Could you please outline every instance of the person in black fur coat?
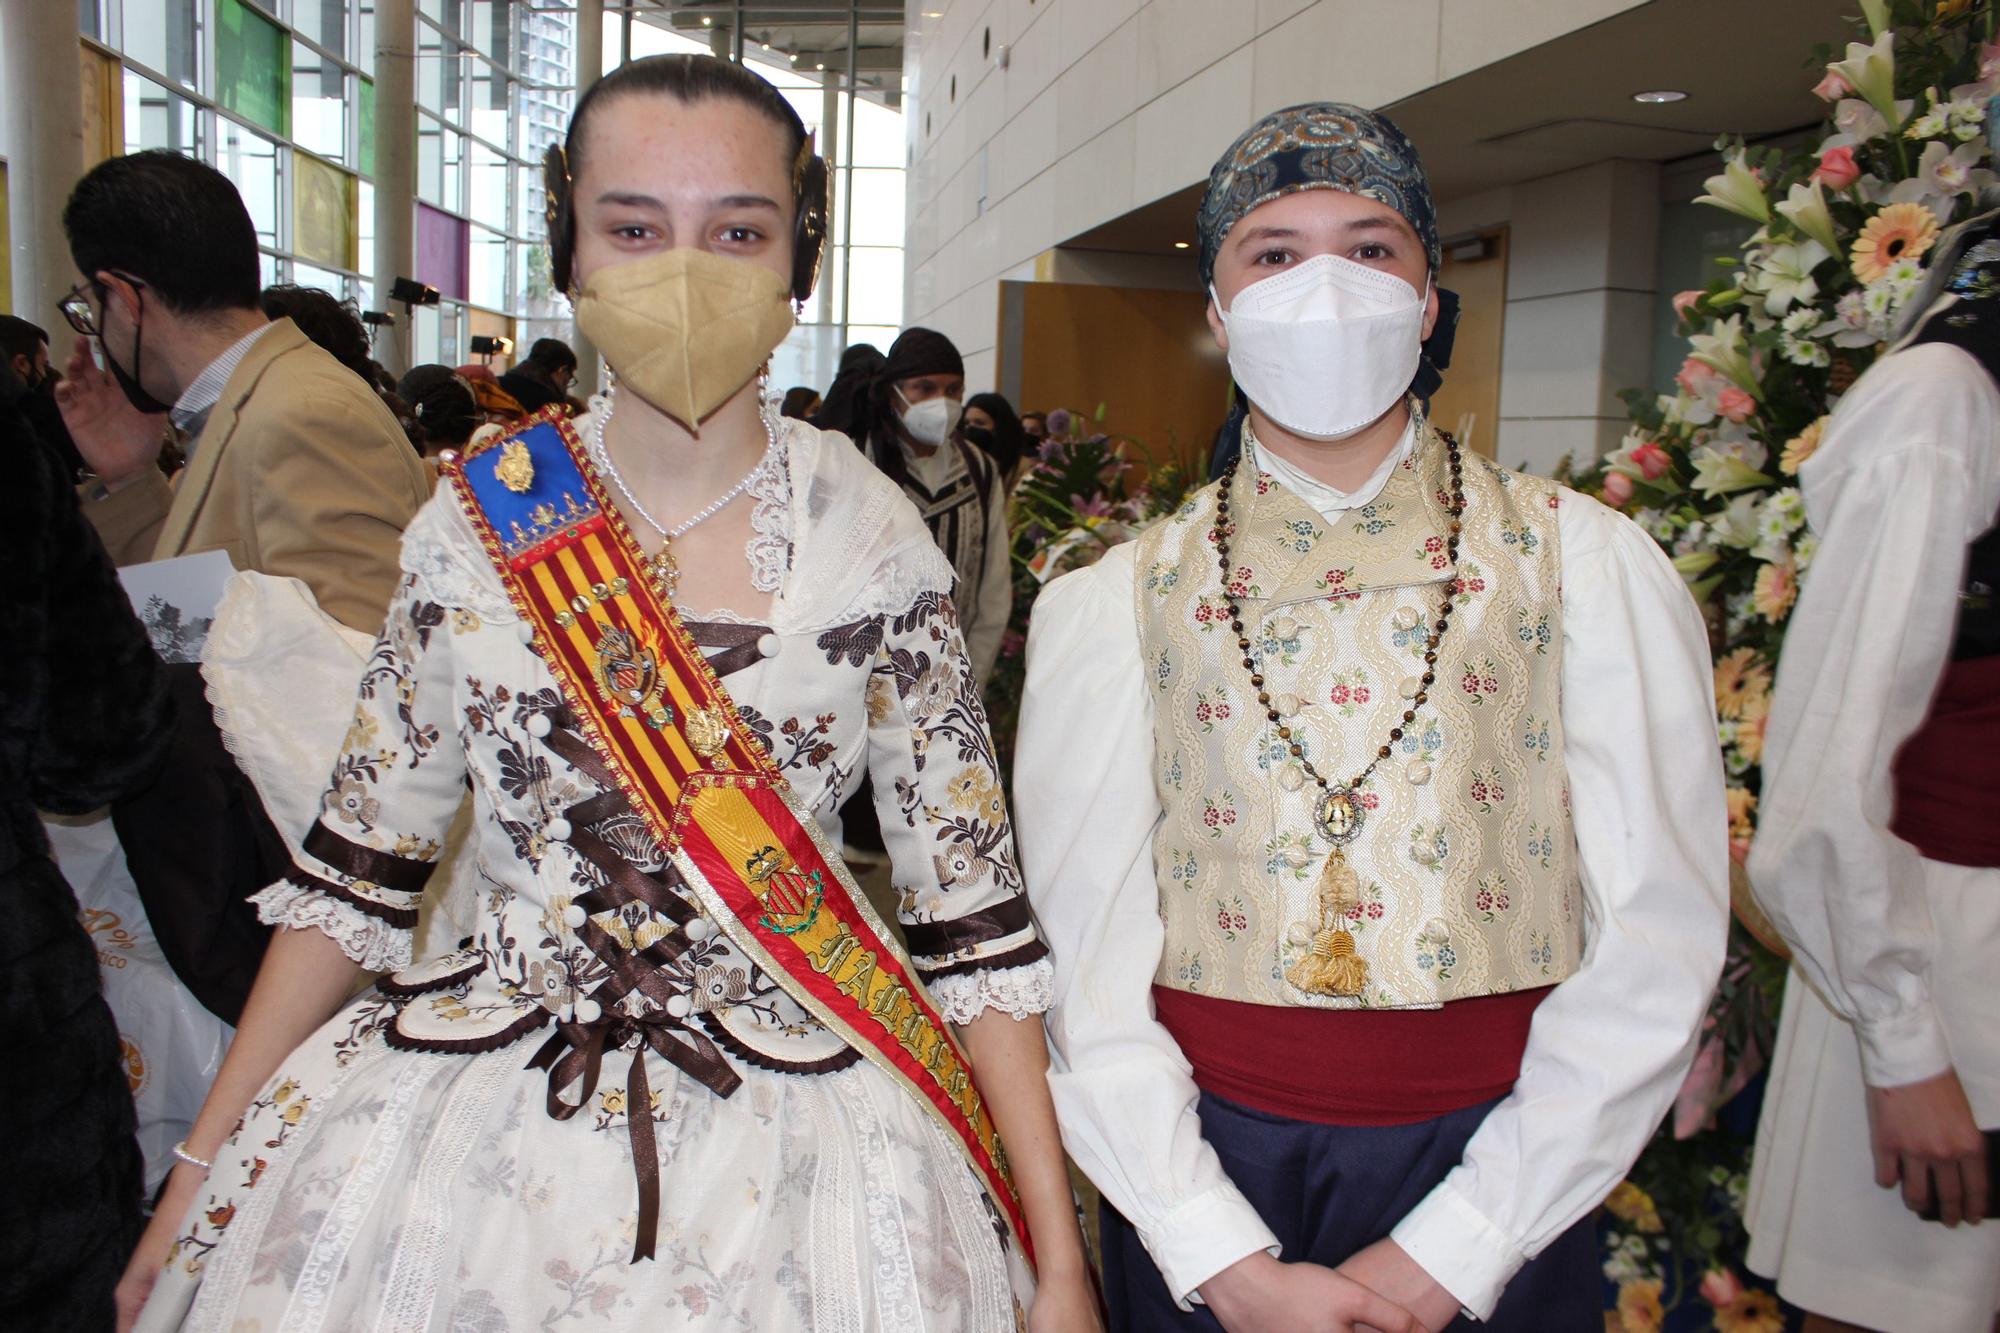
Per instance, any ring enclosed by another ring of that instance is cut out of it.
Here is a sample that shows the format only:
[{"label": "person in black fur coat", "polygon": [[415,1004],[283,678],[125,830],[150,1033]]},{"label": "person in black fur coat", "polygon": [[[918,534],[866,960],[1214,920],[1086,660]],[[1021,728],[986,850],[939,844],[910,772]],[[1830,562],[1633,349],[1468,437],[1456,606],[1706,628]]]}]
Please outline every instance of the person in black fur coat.
[{"label": "person in black fur coat", "polygon": [[0,1065],[8,1091],[0,1106],[0,1329],[92,1331],[114,1326],[113,1290],[140,1228],[144,1171],[117,1027],[101,992],[95,951],[79,920],[76,896],[52,860],[37,812],[86,813],[147,783],[166,748],[172,715],[159,662],[66,478],[16,408],[23,386],[10,367],[0,364],[0,449],[12,501],[0,529],[0,619],[7,647],[0,654],[0,894],[7,926],[0,934]]}]

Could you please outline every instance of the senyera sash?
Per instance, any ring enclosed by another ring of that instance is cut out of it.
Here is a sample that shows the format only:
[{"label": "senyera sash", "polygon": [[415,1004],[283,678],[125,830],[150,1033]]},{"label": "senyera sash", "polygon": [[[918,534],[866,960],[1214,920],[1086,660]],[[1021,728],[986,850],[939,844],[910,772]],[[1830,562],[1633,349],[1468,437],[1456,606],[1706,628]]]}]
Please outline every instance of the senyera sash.
[{"label": "senyera sash", "polygon": [[[647,577],[642,553],[598,481],[569,422],[549,415],[442,467],[584,734],[633,808],[648,823],[698,904],[724,934],[810,1013],[889,1075],[949,1130],[1030,1260],[1032,1248],[1001,1145],[962,1054],[918,982],[902,945],[873,912],[811,816],[795,807],[789,784],[746,726],[672,605]],[[642,1200],[638,1257],[650,1257],[657,1216],[657,1176],[641,1059],[635,1056],[630,1117]],[[551,1051],[537,1058],[577,1077],[595,1072],[604,1034],[591,1033],[587,1057],[555,1062]]]}]

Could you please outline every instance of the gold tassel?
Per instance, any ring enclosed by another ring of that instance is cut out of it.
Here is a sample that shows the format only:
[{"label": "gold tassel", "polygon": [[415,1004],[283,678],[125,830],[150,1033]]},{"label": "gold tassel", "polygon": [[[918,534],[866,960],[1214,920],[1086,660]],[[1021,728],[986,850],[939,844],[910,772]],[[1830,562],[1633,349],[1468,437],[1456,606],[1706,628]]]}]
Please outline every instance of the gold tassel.
[{"label": "gold tassel", "polygon": [[1310,951],[1286,972],[1287,980],[1298,989],[1312,993],[1357,997],[1365,991],[1368,962],[1356,955],[1353,937],[1342,925],[1346,913],[1359,903],[1359,879],[1337,847],[1323,867],[1318,887],[1321,926],[1315,934]]},{"label": "gold tassel", "polygon": [[1354,942],[1350,933],[1343,929],[1323,929],[1315,935],[1311,952],[1287,971],[1287,979],[1297,988],[1306,992],[1344,996],[1359,996],[1365,991],[1368,963],[1354,953]]}]

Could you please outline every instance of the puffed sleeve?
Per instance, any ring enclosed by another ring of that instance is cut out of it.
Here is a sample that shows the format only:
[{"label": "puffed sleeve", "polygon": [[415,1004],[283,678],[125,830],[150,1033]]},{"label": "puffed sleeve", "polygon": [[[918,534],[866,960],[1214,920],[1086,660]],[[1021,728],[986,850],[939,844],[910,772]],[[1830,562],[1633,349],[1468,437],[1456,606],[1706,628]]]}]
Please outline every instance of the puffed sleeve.
[{"label": "puffed sleeve", "polygon": [[1016,753],[1016,786],[1023,847],[1038,915],[1054,950],[1057,989],[1048,1022],[1052,1051],[1050,1087],[1068,1154],[1134,1227],[1180,1306],[1190,1308],[1201,1283],[1259,1249],[1277,1254],[1279,1240],[1232,1180],[1202,1133],[1191,1066],[1152,1008],[1152,986],[1165,942],[1152,849],[1162,810],[1154,780],[1154,681],[1144,665],[1134,607],[1135,545],[1129,543],[1047,585],[1035,604],[1027,651],[1028,672]]},{"label": "puffed sleeve", "polygon": [[1692,1064],[1699,1029],[1723,963],[1728,926],[1728,861],[1723,771],[1713,729],[1714,706],[1707,635],[1699,612],[1667,555],[1628,518],[1567,490],[1561,496],[1563,634],[1562,707],[1565,753],[1589,929],[1581,966],[1536,1009],[1517,1084],[1469,1140],[1460,1163],[1391,1232],[1392,1238],[1477,1319],[1489,1319],[1513,1273],[1603,1200],[1644,1149]]},{"label": "puffed sleeve", "polygon": [[455,715],[449,613],[420,575],[406,573],[391,603],[387,620],[364,665],[355,709],[316,819],[293,854],[294,868],[286,878],[252,897],[261,918],[271,925],[322,930],[358,964],[374,970],[389,970],[409,963],[418,909],[446,834],[464,795],[466,768]]},{"label": "puffed sleeve", "polygon": [[1052,971],[1025,896],[989,727],[951,599],[939,593],[926,592],[901,614],[886,617],[868,689],[868,750],[878,813],[899,899],[898,913],[916,968],[948,1022],[966,1024],[990,1007],[1020,1018],[1043,1013],[1050,1004]]}]

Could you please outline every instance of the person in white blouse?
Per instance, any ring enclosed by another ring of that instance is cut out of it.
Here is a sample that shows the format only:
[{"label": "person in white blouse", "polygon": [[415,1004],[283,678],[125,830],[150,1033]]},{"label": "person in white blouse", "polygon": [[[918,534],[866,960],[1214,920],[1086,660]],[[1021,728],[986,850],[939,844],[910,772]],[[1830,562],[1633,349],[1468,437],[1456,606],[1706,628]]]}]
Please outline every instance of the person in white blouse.
[{"label": "person in white blouse", "polygon": [[1990,213],[1940,243],[1909,334],[1845,394],[1798,475],[1817,551],[1791,619],[1768,719],[1759,830],[1747,865],[1756,896],[1792,950],[1796,972],[1788,986],[1748,1195],[1749,1262],[1822,1329],[1892,1328],[1902,1333],[1986,1333],[2000,1311],[2000,1224],[1973,1225],[1992,1213],[1990,1132],[2000,1125],[2000,1026],[1994,1022],[2000,923],[2000,625],[1991,590],[2000,579],[2000,392],[1993,377],[2000,364],[2000,242]]},{"label": "person in white blouse", "polygon": [[1468,1315],[1486,1327],[1555,1333],[1603,1326],[1592,1212],[1641,1151],[1684,1075],[1724,952],[1728,860],[1707,640],[1698,612],[1665,555],[1631,522],[1569,489],[1467,456],[1421,412],[1448,349],[1434,213],[1416,153],[1395,125],[1355,106],[1320,104],[1281,111],[1249,129],[1212,172],[1199,223],[1211,322],[1248,405],[1240,456],[1166,521],[1043,591],[1031,623],[1015,786],[1026,882],[1056,966],[1051,1083],[1067,1150],[1103,1193],[1105,1282],[1115,1329],[1441,1329]]}]

